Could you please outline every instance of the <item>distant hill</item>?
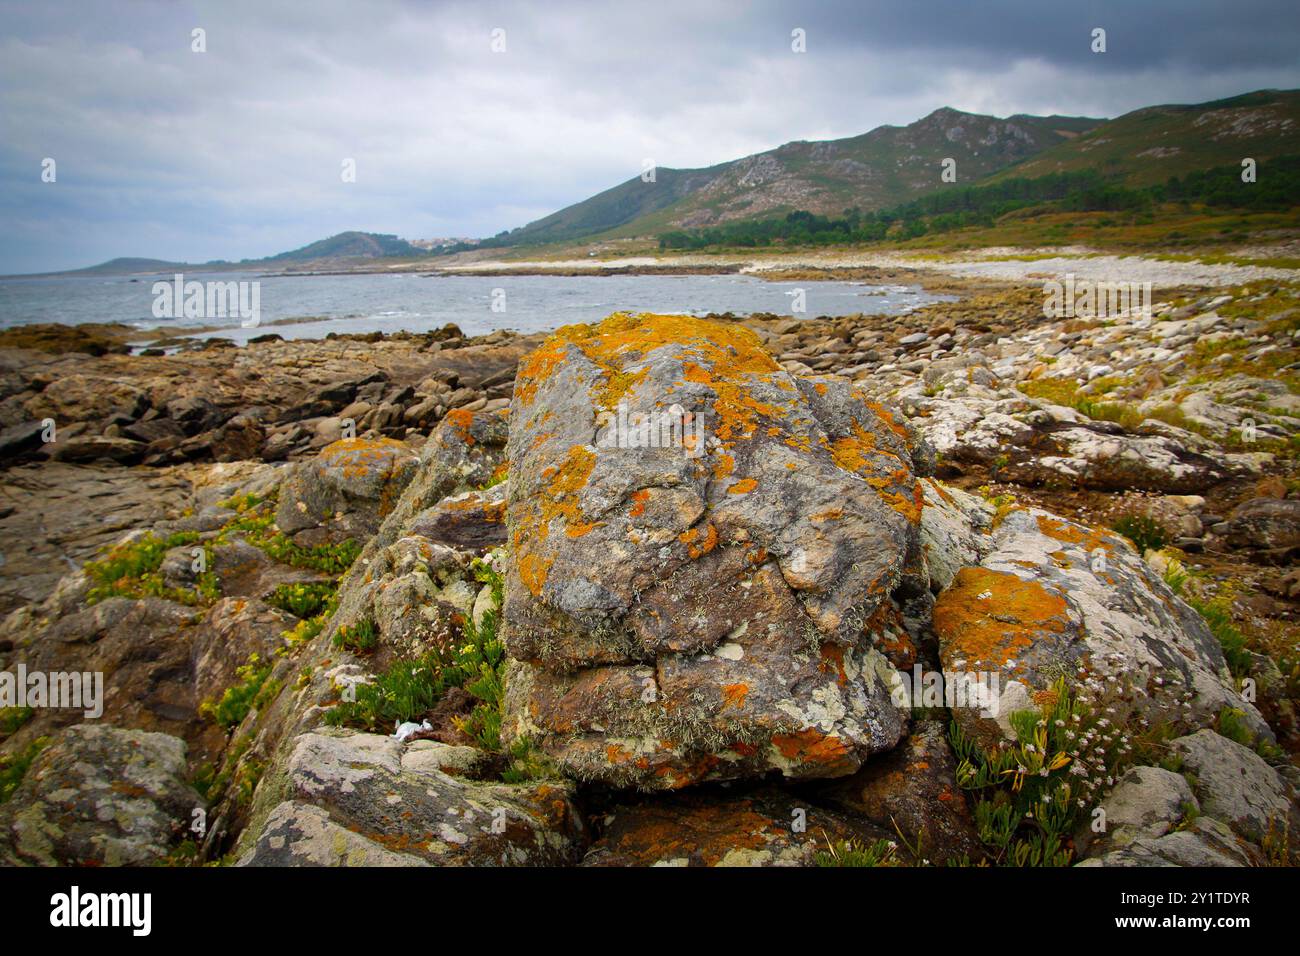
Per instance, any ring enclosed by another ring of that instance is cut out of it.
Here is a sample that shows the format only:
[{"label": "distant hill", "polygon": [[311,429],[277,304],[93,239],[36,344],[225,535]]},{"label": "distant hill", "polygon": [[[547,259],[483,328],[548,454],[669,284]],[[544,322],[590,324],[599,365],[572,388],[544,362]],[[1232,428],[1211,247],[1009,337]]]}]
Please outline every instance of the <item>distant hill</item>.
[{"label": "distant hill", "polygon": [[159,273],[190,267],[186,264],[157,259],[121,257],[87,268],[75,270],[76,274],[89,275],[114,275],[144,273]]},{"label": "distant hill", "polygon": [[312,243],[299,249],[254,261],[260,263],[301,262],[326,259],[377,258],[393,256],[424,256],[427,251],[393,235],[348,231]]},{"label": "distant hill", "polygon": [[941,187],[941,162],[953,157],[960,182],[970,182],[1082,135],[1104,121],[1078,117],[1016,115],[1005,119],[943,108],[906,127],[884,126],[852,138],[824,141],[801,141],[704,169],[656,169],[656,182],[646,183],[639,176],[510,233],[500,245],[569,240],[601,234],[602,238],[650,234],[668,228],[692,228],[742,219],[766,218],[796,210],[835,215],[850,207],[870,210],[892,205]]},{"label": "distant hill", "polygon": [[95,266],[45,275],[124,275],[186,272],[253,270],[273,267],[286,268],[308,266],[314,269],[323,269],[357,260],[391,257],[428,257],[431,253],[391,234],[383,234],[348,231],[309,244],[301,248],[258,259],[245,259],[238,262],[215,260],[204,263],[189,263],[137,257],[116,258]]},{"label": "distant hill", "polygon": [[1148,186],[1166,182],[1172,176],[1184,176],[1189,172],[1236,164],[1245,156],[1260,160],[1300,152],[1300,91],[1265,90],[1196,105],[1166,105],[1143,108],[1104,123],[1074,139],[1056,145],[990,177],[994,181],[1010,177],[1038,177],[1051,173],[1093,170],[1131,186]]}]

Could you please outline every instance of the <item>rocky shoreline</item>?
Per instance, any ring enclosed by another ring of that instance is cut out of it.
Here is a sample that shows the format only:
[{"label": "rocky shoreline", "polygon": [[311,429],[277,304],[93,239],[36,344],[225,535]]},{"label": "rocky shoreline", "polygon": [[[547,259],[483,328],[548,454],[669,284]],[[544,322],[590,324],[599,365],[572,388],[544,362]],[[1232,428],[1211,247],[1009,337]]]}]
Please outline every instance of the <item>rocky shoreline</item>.
[{"label": "rocky shoreline", "polygon": [[[1225,865],[1290,864],[1299,841],[1300,489],[1294,434],[1300,421],[1300,297],[1294,285],[1259,276],[1250,285],[1169,291],[1149,316],[1045,320],[1041,286],[952,282],[964,297],[901,316],[626,318],[556,335],[367,334],[312,341],[199,342],[172,354],[123,354],[105,329],[0,335],[0,537],[4,559],[0,669],[105,674],[105,716],[91,722],[68,710],[1,711],[0,862],[129,863],[583,865],[1038,863]],[[623,404],[644,415],[700,408],[708,437],[698,452],[594,443],[592,423]],[[897,704],[893,675],[997,673],[998,718],[973,708]],[[1027,793],[1072,804],[1032,839],[1022,801]],[[127,800],[112,782],[130,778],[135,828],[95,822]],[[1112,825],[1098,837],[1079,816],[1101,807]],[[1042,740],[1008,716],[1040,712]],[[198,808],[207,822],[197,836],[183,825]],[[1076,715],[1086,742],[1063,736]]]}]

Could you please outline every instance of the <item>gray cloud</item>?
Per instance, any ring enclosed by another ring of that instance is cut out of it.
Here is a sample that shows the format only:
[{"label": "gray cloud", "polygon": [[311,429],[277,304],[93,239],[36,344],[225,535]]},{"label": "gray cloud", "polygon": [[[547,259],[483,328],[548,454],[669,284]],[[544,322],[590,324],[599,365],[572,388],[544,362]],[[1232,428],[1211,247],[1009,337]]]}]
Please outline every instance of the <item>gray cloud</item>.
[{"label": "gray cloud", "polygon": [[[677,167],[709,165],[789,141],[855,135],[882,123],[906,124],[942,105],[1002,115],[1021,112],[1111,116],[1155,102],[1198,102],[1264,87],[1296,87],[1299,29],[1292,2],[1044,4],[1040,2],[780,3],[665,2],[617,5],[558,0],[541,4],[316,0],[302,4],[236,2],[0,4],[5,31],[0,41],[0,220],[0,272],[76,267],[122,254],[196,260],[272,254],[350,227],[407,236],[485,235],[526,222],[639,173],[643,159]],[[1089,52],[1089,32],[1098,25],[1109,32],[1106,55]],[[58,162],[58,183],[40,183],[40,161],[49,155]],[[790,53],[790,30],[807,30],[808,54]],[[193,27],[207,30],[207,53],[189,51]],[[490,30],[505,29],[507,53],[490,52]],[[342,159],[356,159],[357,183],[340,182]]]}]

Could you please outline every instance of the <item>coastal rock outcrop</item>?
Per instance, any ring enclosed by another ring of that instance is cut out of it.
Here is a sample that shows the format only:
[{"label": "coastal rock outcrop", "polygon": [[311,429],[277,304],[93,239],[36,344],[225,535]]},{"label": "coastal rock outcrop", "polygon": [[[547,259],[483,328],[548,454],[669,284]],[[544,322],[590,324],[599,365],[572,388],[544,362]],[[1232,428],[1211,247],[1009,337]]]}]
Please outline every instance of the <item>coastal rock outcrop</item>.
[{"label": "coastal rock outcrop", "polygon": [[574,777],[657,790],[778,770],[792,778],[850,774],[871,754],[892,747],[903,733],[905,716],[889,697],[889,663],[872,645],[873,619],[907,575],[919,573],[922,493],[916,479],[933,465],[928,449],[896,413],[865,399],[844,379],[797,379],[780,368],[747,329],[683,317],[615,315],[599,325],[563,328],[522,364],[510,428],[509,544],[504,640],[514,663],[508,675],[507,736],[531,736]]}]

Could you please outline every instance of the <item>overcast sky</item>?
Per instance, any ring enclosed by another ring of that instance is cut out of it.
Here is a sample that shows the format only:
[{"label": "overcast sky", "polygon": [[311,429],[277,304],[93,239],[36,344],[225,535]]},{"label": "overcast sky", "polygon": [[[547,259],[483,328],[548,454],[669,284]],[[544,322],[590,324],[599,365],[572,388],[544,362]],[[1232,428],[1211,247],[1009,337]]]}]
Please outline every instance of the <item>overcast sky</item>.
[{"label": "overcast sky", "polygon": [[[70,268],[128,255],[192,261],[267,256],[351,228],[410,237],[490,235],[535,219],[640,173],[644,159],[672,167],[704,166],[798,140],[853,136],[882,124],[907,124],[943,105],[974,112],[1113,116],[1152,103],[1205,101],[1260,88],[1300,88],[1300,14],[1295,0],[1172,0],[973,2],[767,2],[546,0],[532,3],[335,0],[0,2],[0,274]],[[1094,26],[1107,29],[1107,53],[1089,50]],[[807,53],[791,52],[791,30],[805,30]],[[41,182],[43,159],[56,160],[56,182]],[[206,31],[206,53],[192,52],[193,29]],[[355,160],[356,182],[341,181],[343,160]],[[493,30],[504,30],[505,52],[492,50]]]}]

